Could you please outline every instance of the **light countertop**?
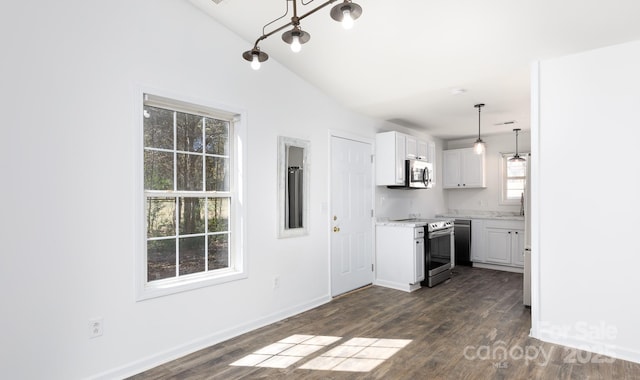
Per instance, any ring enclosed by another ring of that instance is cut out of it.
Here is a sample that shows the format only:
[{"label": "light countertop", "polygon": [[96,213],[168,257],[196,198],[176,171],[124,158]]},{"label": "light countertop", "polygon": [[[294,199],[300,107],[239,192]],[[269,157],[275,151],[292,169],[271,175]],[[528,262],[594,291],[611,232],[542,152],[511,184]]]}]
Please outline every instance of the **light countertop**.
[{"label": "light countertop", "polygon": [[480,213],[467,212],[463,213],[451,213],[439,214],[435,216],[439,218],[462,219],[481,219],[498,220],[502,220],[525,221],[524,216],[513,214],[494,212],[484,212]]},{"label": "light countertop", "polygon": [[433,221],[438,220],[449,220],[453,221],[454,218],[446,217],[438,217],[436,218],[419,218],[403,220],[390,220],[386,218],[381,218],[377,220],[376,225],[382,226],[401,227],[422,227]]}]

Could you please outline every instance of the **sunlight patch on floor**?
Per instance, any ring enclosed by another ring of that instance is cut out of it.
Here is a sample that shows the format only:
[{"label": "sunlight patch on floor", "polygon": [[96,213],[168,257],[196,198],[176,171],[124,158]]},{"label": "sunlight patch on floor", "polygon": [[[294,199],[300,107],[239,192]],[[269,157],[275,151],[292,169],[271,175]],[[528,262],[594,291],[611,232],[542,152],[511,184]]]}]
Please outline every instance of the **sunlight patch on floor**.
[{"label": "sunlight patch on floor", "polygon": [[[360,372],[369,372],[409,344],[413,340],[401,339],[384,339],[355,337],[329,350],[299,367],[301,369]],[[293,335],[277,342],[264,347],[230,364],[234,366],[245,366],[279,368],[287,368],[302,359],[342,339],[342,337],[306,335]]]},{"label": "sunlight patch on floor", "polygon": [[343,337],[303,335],[294,335],[262,348],[238,360],[230,365],[235,366],[248,366],[278,368],[286,368],[303,358],[315,352],[324,348],[341,339]]}]

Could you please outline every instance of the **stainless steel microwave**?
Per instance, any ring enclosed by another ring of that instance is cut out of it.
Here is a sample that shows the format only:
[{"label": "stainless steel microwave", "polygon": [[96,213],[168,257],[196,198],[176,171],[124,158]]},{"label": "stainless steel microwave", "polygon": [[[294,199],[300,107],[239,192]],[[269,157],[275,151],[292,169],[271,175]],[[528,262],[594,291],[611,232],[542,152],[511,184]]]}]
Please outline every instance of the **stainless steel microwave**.
[{"label": "stainless steel microwave", "polygon": [[433,187],[433,164],[419,160],[405,160],[405,184],[402,186],[387,186],[390,188],[419,189],[428,189]]}]

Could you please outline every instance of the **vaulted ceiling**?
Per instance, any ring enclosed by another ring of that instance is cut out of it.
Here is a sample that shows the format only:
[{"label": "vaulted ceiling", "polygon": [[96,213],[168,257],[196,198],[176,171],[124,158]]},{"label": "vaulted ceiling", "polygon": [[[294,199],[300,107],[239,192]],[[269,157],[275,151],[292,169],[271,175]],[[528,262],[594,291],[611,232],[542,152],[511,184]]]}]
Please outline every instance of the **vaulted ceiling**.
[{"label": "vaulted ceiling", "polygon": [[[482,113],[482,133],[487,134],[507,132],[516,127],[526,130],[530,128],[530,70],[532,62],[640,39],[640,0],[355,0],[364,10],[352,30],[345,30],[328,15],[334,3],[301,21],[301,27],[312,35],[299,53],[293,53],[277,33],[260,43],[260,48],[270,56],[270,60],[263,63],[260,74],[268,75],[269,65],[275,60],[354,111],[376,118],[419,129],[444,139],[470,137],[477,135],[478,115],[474,103],[485,103]],[[248,41],[245,50],[250,50],[266,24],[284,14],[288,0],[189,0],[214,19]],[[306,0],[307,6],[298,3],[298,15],[302,14],[322,4],[324,0]],[[246,65],[248,75],[253,75],[248,63],[241,58],[242,51],[238,51],[238,65]],[[290,15],[266,29],[266,33],[289,21]]]}]

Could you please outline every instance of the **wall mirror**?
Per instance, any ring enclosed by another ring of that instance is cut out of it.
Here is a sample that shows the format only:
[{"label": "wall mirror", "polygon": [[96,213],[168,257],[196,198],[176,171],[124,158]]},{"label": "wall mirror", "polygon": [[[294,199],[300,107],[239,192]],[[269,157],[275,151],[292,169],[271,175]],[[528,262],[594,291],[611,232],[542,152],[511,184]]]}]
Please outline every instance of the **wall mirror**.
[{"label": "wall mirror", "polygon": [[278,136],[278,208],[279,222],[278,237],[282,238],[308,235],[308,199],[310,194],[309,189],[309,141],[280,136]]}]

